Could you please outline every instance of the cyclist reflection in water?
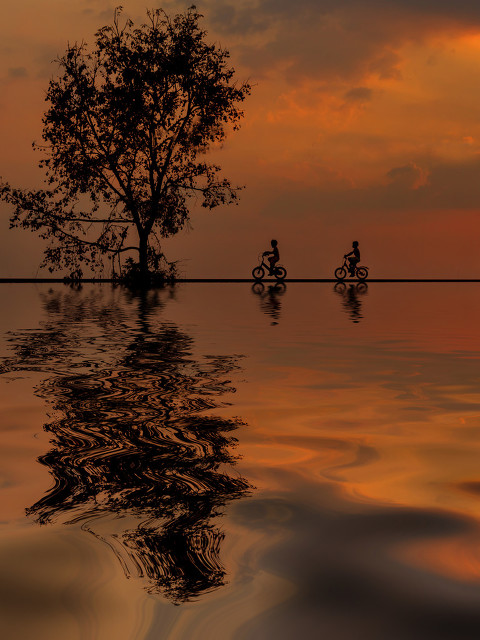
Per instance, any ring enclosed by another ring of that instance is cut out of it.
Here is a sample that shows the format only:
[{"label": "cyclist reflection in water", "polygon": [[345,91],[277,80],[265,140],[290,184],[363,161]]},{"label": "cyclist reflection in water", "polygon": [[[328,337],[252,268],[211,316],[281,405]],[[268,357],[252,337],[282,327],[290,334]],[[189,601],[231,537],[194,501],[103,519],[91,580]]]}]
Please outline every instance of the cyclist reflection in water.
[{"label": "cyclist reflection in water", "polygon": [[344,282],[334,284],[334,292],[340,295],[343,297],[342,303],[345,309],[353,323],[358,324],[363,317],[362,310],[362,303],[358,296],[365,295],[368,291],[367,283],[351,284],[347,287]]},{"label": "cyclist reflection in water", "polygon": [[252,292],[260,297],[260,306],[262,311],[271,318],[271,325],[278,325],[281,312],[281,303],[279,299],[286,291],[286,286],[283,282],[270,286],[266,289],[263,283],[257,282],[252,287]]},{"label": "cyclist reflection in water", "polygon": [[356,266],[360,260],[360,252],[358,247],[359,243],[355,240],[352,244],[353,250],[350,252],[344,255],[345,258],[349,257],[350,266],[349,270],[352,277],[355,275],[355,270]]},{"label": "cyclist reflection in water", "polygon": [[280,259],[277,240],[273,239],[271,241],[272,251],[264,251],[262,255],[265,256],[270,256],[268,259],[270,266],[269,275],[272,275],[275,265]]}]

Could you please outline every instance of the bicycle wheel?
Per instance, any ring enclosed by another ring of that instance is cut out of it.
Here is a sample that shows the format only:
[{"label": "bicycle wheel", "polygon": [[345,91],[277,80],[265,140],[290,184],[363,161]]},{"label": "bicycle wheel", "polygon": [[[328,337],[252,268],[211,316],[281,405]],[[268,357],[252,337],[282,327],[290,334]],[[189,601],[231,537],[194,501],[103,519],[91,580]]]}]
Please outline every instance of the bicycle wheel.
[{"label": "bicycle wheel", "polygon": [[368,269],[365,267],[360,267],[356,270],[356,274],[359,280],[362,281],[366,280],[366,279],[368,276]]},{"label": "bicycle wheel", "polygon": [[278,281],[282,281],[286,278],[287,272],[285,268],[283,267],[276,267],[274,270],[274,276]]},{"label": "bicycle wheel", "polygon": [[265,274],[264,268],[260,266],[256,267],[252,270],[252,275],[253,277],[257,282],[262,280]]},{"label": "bicycle wheel", "polygon": [[347,272],[345,268],[344,267],[340,267],[335,270],[335,278],[337,278],[337,280],[342,281],[346,278],[347,274]]},{"label": "bicycle wheel", "polygon": [[368,288],[368,286],[366,282],[362,281],[356,285],[356,289],[358,293],[363,294],[367,292]]},{"label": "bicycle wheel", "polygon": [[263,293],[265,289],[265,285],[261,282],[260,281],[256,281],[252,286],[252,292],[259,295]]},{"label": "bicycle wheel", "polygon": [[338,281],[340,282],[335,283],[334,287],[334,291],[337,293],[342,294],[344,293],[346,289],[346,284],[342,281]]}]

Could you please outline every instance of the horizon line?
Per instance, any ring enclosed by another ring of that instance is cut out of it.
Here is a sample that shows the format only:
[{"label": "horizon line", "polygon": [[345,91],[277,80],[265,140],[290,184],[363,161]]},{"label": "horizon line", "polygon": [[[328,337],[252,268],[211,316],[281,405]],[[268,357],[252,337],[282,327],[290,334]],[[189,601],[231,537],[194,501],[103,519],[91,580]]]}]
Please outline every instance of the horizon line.
[{"label": "horizon line", "polygon": [[[269,283],[337,283],[352,284],[361,282],[366,284],[371,283],[413,283],[417,282],[422,283],[434,282],[443,283],[457,283],[461,282],[468,283],[473,283],[480,282],[480,278],[373,278],[365,280],[352,279],[338,280],[334,278],[287,278],[281,281],[273,279],[266,279],[259,281],[254,280],[251,278],[177,278],[171,283],[166,282],[165,284],[188,283],[250,283],[254,284]],[[102,283],[125,284],[115,279],[109,278],[83,278],[79,280],[71,280],[67,278],[0,278],[0,284],[19,283],[58,283],[70,285],[75,284]]]}]

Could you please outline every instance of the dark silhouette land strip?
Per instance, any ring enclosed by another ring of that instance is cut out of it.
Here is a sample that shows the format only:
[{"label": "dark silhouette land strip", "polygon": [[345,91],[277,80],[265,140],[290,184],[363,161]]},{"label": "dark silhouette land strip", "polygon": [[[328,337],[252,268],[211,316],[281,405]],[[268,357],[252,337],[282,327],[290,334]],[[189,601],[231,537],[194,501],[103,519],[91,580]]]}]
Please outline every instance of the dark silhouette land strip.
[{"label": "dark silhouette land strip", "polygon": [[[118,280],[110,278],[83,278],[80,280],[70,280],[62,278],[0,278],[0,284],[5,283],[60,283],[67,284],[110,283],[121,284]],[[476,283],[480,282],[480,278],[374,278],[367,281],[371,283],[458,283],[462,282],[467,283]],[[252,278],[176,278],[174,283],[252,283]],[[339,281],[335,278],[288,278],[283,282],[294,283],[334,283]],[[273,278],[271,279],[265,279],[264,282],[277,282]],[[348,283],[354,283],[358,281],[354,279],[345,281]]]}]

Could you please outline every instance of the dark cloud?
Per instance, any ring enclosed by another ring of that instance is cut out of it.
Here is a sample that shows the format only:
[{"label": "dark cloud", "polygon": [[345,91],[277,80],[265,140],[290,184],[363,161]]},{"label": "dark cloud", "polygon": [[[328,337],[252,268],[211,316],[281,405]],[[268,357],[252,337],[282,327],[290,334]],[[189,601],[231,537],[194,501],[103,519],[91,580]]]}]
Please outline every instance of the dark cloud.
[{"label": "dark cloud", "polygon": [[[420,14],[424,14],[433,18],[438,17],[445,17],[451,20],[468,24],[476,23],[480,23],[480,5],[477,0],[461,0],[454,2],[450,0],[389,0],[386,3],[379,0],[376,2],[371,2],[372,6],[381,6],[390,5],[401,9],[410,10],[414,13]],[[348,4],[355,5],[360,4],[355,0],[351,0]]]},{"label": "dark cloud", "polygon": [[265,12],[259,11],[252,5],[248,7],[244,4],[241,8],[236,5],[231,5],[223,3],[215,3],[211,15],[208,16],[215,28],[224,33],[247,35],[265,31],[269,26],[269,21]]},{"label": "dark cloud", "polygon": [[471,29],[480,27],[480,3],[464,0],[454,4],[449,1],[420,0],[416,3],[412,0],[335,0],[261,0],[230,4],[219,0],[208,0],[206,15],[215,30],[228,36],[230,41],[238,36],[237,50],[243,63],[259,76],[280,69],[290,83],[296,83],[311,77],[324,80],[361,78],[371,73],[381,78],[399,78],[401,61],[398,51],[403,44],[417,41],[432,34],[438,35],[442,30]]},{"label": "dark cloud", "polygon": [[421,168],[414,163],[410,163],[403,166],[393,168],[387,172],[386,176],[391,184],[399,186],[403,189],[413,189],[417,186],[419,186],[419,182],[423,179],[424,173]]},{"label": "dark cloud", "polygon": [[[407,211],[429,210],[476,209],[480,200],[480,159],[475,159],[468,162],[461,163],[434,161],[423,161],[393,168],[386,173],[387,183],[362,189],[353,189],[349,199],[347,192],[344,204],[347,205],[349,200],[356,199],[357,203],[363,210],[374,210],[386,212],[401,209]],[[343,194],[338,194],[338,205],[342,199]]]},{"label": "dark cloud", "polygon": [[42,78],[46,79],[51,77],[57,75],[59,69],[57,59],[63,55],[66,44],[60,41],[54,44],[52,43],[41,43],[36,48],[36,54],[34,60],[35,70],[35,74],[38,78]]},{"label": "dark cloud", "polygon": [[348,91],[344,96],[344,100],[351,102],[358,102],[363,103],[371,100],[373,92],[370,88],[364,87],[357,87]]},{"label": "dark cloud", "polygon": [[462,491],[476,495],[480,495],[480,482],[478,481],[469,481],[471,482],[466,482],[460,483],[455,486]]},{"label": "dark cloud", "polygon": [[480,160],[477,159],[467,163],[443,163],[432,167],[425,190],[428,194],[431,202],[436,207],[457,209],[460,208],[469,208],[478,209],[480,201]]},{"label": "dark cloud", "polygon": [[261,0],[229,4],[219,0],[211,0],[207,3],[212,14],[212,23],[226,32],[243,34],[253,31],[261,31],[287,19],[291,26],[296,23],[314,19],[317,23],[335,15],[338,21],[348,20],[347,16],[355,16],[362,15],[370,21],[381,21],[386,17],[406,15],[411,18],[415,15],[423,20],[438,24],[438,20],[447,20],[454,23],[471,26],[480,24],[480,4],[475,0],[463,0],[453,3],[449,0],[300,0],[293,3],[289,0]]},{"label": "dark cloud", "polygon": [[20,78],[25,77],[28,75],[27,70],[25,67],[13,67],[8,69],[8,76],[11,78]]},{"label": "dark cloud", "polygon": [[401,74],[400,69],[401,59],[399,55],[392,51],[388,50],[373,59],[370,63],[368,68],[370,72],[376,74],[381,79],[401,79]]},{"label": "dark cloud", "polygon": [[[441,211],[460,210],[477,210],[480,202],[480,158],[462,163],[457,163],[428,159],[420,159],[418,161],[392,168],[385,172],[383,182],[363,187],[349,187],[344,181],[326,182],[317,186],[299,188],[294,181],[287,187],[284,175],[277,186],[276,192],[282,194],[269,206],[276,217],[289,217],[292,210],[303,211],[307,218],[313,210],[340,216],[344,223],[344,216],[356,218],[360,217],[366,223],[370,221],[378,221],[384,218],[395,219],[415,218],[420,211],[437,213]],[[270,183],[269,188],[273,193],[276,187]]]}]

